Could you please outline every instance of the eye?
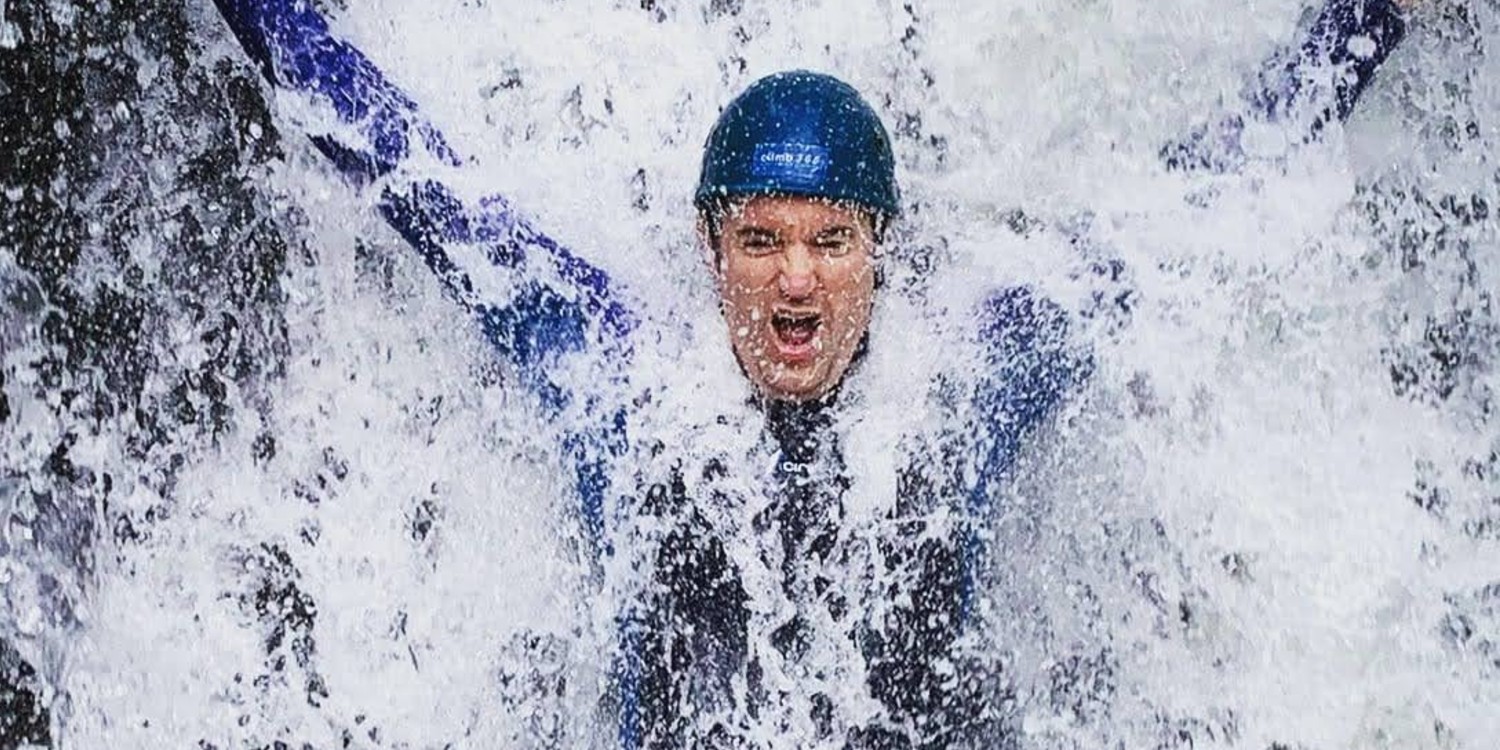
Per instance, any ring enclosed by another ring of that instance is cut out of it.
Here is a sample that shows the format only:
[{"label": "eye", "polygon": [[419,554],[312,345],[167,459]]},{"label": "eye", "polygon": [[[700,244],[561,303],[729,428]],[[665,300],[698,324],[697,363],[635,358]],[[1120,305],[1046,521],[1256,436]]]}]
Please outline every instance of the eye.
[{"label": "eye", "polygon": [[740,237],[740,247],[747,255],[758,256],[771,254],[778,249],[778,244],[772,236],[758,234],[751,234]]},{"label": "eye", "polygon": [[848,238],[840,235],[818,237],[814,241],[814,246],[827,257],[839,257],[847,254],[852,249],[852,244]]}]

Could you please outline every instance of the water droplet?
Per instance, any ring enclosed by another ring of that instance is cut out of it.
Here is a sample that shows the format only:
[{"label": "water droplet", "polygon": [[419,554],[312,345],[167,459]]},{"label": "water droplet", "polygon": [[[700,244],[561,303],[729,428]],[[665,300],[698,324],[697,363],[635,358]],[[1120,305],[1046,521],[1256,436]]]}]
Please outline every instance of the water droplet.
[{"label": "water droplet", "polygon": [[21,41],[21,36],[18,28],[15,24],[8,22],[4,19],[4,4],[0,1],[0,48],[11,50],[16,49],[19,45]]}]

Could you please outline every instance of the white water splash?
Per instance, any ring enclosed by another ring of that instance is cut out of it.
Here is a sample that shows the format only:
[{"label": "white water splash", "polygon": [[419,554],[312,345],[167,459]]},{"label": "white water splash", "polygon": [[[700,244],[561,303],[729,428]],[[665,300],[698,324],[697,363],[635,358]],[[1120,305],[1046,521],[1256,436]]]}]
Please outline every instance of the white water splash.
[{"label": "white water splash", "polygon": [[[1493,502],[1465,460],[1493,451],[1494,368],[1471,367],[1466,395],[1439,401],[1396,393],[1391,352],[1422,337],[1422,319],[1462,301],[1446,269],[1467,263],[1492,284],[1500,270],[1494,228],[1460,230],[1451,216],[1420,220],[1473,239],[1467,258],[1433,257],[1421,273],[1401,266],[1401,219],[1424,209],[1398,199],[1370,208],[1380,190],[1495,197],[1493,153],[1500,100],[1492,82],[1466,100],[1480,135],[1462,141],[1464,111],[1427,92],[1491,64],[1435,30],[1415,29],[1348,127],[1288,161],[1226,178],[1164,173],[1155,149],[1232,98],[1263,57],[1291,39],[1304,4],[1291,0],[1235,5],[1206,0],[899,4],[679,2],[405,3],[351,2],[334,23],[416,98],[474,163],[459,176],[467,190],[504,193],[558,238],[626,283],[658,318],[686,321],[689,369],[671,348],[642,367],[695,383],[673,407],[686,422],[716,415],[741,386],[724,352],[689,207],[700,144],[720,105],[757,76],[794,66],[832,70],[857,85],[896,129],[905,195],[923,204],[907,225],[912,244],[943,248],[928,287],[953,304],[999,284],[1029,283],[1076,311],[1101,284],[1083,269],[1093,259],[1121,259],[1135,308],[1127,325],[1082,324],[1097,372],[1060,424],[1038,436],[998,518],[995,582],[986,598],[991,652],[1015,679],[1026,747],[1487,748],[1500,730],[1500,667],[1475,616],[1464,639],[1445,636],[1458,602],[1498,580],[1500,545],[1463,527]],[[583,745],[605,742],[594,706],[609,657],[589,634],[607,630],[612,611],[592,600],[563,525],[570,490],[533,414],[416,257],[292,135],[268,191],[290,206],[277,220],[299,245],[284,277],[290,347],[283,376],[246,395],[232,432],[182,470],[171,513],[142,543],[108,549],[63,649],[64,747],[259,746],[278,740],[324,747]],[[290,579],[316,605],[315,658],[299,665],[294,630],[270,653],[254,586]],[[894,376],[876,382],[851,467],[872,472],[901,431],[911,384]],[[900,357],[945,357],[892,301],[879,319],[870,366],[900,369]],[[45,406],[16,398],[21,432],[52,432]],[[1410,496],[1423,482],[1447,488],[1447,515],[1430,513]],[[1471,5],[1481,42],[1496,42],[1496,9]],[[74,448],[106,465],[125,453],[107,439]],[[201,30],[223,56],[239,57],[206,9]],[[145,511],[161,498],[124,486],[114,496]],[[172,357],[205,356],[187,329],[171,344]]]},{"label": "white water splash", "polygon": [[13,24],[6,20],[6,11],[4,1],[0,0],[0,49],[15,49],[20,43],[20,33],[18,28]]}]

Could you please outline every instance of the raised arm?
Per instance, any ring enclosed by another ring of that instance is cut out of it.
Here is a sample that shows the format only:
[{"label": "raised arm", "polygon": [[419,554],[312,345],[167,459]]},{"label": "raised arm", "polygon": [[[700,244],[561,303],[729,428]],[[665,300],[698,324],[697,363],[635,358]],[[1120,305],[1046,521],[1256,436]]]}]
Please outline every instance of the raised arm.
[{"label": "raised arm", "polygon": [[619,301],[608,277],[539,231],[497,196],[468,204],[435,178],[419,175],[459,167],[462,162],[435,126],[422,118],[415,103],[348,42],[333,37],[324,18],[305,0],[214,0],[230,28],[268,81],[334,113],[335,131],[308,134],[335,169],[357,189],[378,189],[378,213],[418,252],[449,294],[475,316],[487,340],[511,363],[545,409],[557,413],[570,406],[583,412],[561,438],[561,448],[574,469],[583,528],[596,550],[604,548],[605,498],[609,490],[605,465],[623,440],[623,417],[611,401],[569,391],[551,376],[559,357],[584,350],[606,359],[627,358],[635,319]]},{"label": "raised arm", "polygon": [[1012,476],[1012,469],[1026,438],[1041,424],[1056,414],[1068,396],[1077,391],[1093,372],[1093,359],[1070,338],[1070,318],[1059,306],[1022,286],[993,293],[977,310],[979,347],[982,355],[982,373],[969,398],[977,445],[971,454],[973,483],[969,487],[963,510],[971,522],[962,542],[965,546],[961,608],[966,622],[972,612],[972,598],[985,550],[983,530],[993,518],[992,506],[996,491]]},{"label": "raised arm", "polygon": [[[1245,158],[1239,140],[1248,118],[1256,118],[1289,126],[1304,140],[1315,139],[1329,121],[1347,117],[1381,65],[1405,35],[1404,11],[1418,0],[1328,0],[1293,55],[1271,68],[1242,109],[1212,128],[1201,128],[1186,140],[1163,149],[1163,156],[1172,167],[1226,170],[1239,167]],[[1026,430],[1046,418],[1091,369],[1086,356],[1068,352],[1066,315],[1057,306],[1021,287],[995,293],[978,313],[982,344],[986,351],[987,378],[975,401],[976,409],[986,421],[987,446],[971,509],[987,491],[989,483],[1008,470]],[[1091,269],[1104,280],[1116,283],[1122,270],[1119,262],[1108,262]],[[1101,294],[1096,304],[1128,309],[1127,295]]]},{"label": "raised arm", "polygon": [[1345,120],[1374,78],[1377,71],[1406,35],[1403,4],[1398,0],[1331,0],[1321,11],[1295,55],[1272,70],[1258,95],[1252,98],[1252,105],[1267,117],[1275,119],[1302,118],[1298,122],[1315,135],[1329,120]]},{"label": "raised arm", "polygon": [[[1306,140],[1315,139],[1329,121],[1347,117],[1381,65],[1405,35],[1404,12],[1419,0],[1328,0],[1293,55],[1271,68],[1242,109],[1212,128],[1202,128],[1186,140],[1163,149],[1163,156],[1172,167],[1235,169],[1245,160],[1239,141],[1248,117],[1286,124]],[[1058,307],[1022,288],[997,292],[979,313],[982,338],[988,350],[991,388],[980,396],[981,412],[990,415],[993,452],[984,464],[992,469],[1005,469],[1024,431],[1051,412],[1088,370],[1087,361],[1067,354],[1066,338],[1067,318]],[[1116,261],[1092,269],[1103,279],[1117,283],[1122,268]],[[1099,305],[1127,307],[1126,297],[1095,300]]]},{"label": "raised arm", "polygon": [[376,206],[381,216],[417,251],[452,296],[477,318],[486,337],[548,404],[560,408],[570,398],[548,378],[548,368],[558,355],[592,349],[601,353],[624,355],[634,320],[603,273],[540,232],[499,197],[466,203],[438,180],[421,176],[460,166],[462,162],[436,127],[422,118],[416,104],[354,46],[332,35],[325,19],[305,0],[214,0],[231,30],[268,81],[334,114],[329,132],[310,132],[309,137],[339,173],[358,189],[379,189]]},{"label": "raised arm", "polygon": [[1329,123],[1347,118],[1381,66],[1406,35],[1405,13],[1417,0],[1328,0],[1300,44],[1290,53],[1270,63],[1241,108],[1209,125],[1198,127],[1188,137],[1163,147],[1161,154],[1168,167],[1176,169],[1206,169],[1219,172],[1236,171],[1247,162],[1242,137],[1247,124],[1257,121],[1281,126],[1296,143],[1317,140]]}]

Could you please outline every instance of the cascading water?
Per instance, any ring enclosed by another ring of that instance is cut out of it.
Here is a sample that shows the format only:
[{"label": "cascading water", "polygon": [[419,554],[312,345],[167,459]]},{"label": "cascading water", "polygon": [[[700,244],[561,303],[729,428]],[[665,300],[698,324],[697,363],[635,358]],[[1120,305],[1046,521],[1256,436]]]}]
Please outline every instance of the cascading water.
[{"label": "cascading water", "polygon": [[[728,355],[689,205],[701,142],[720,105],[758,75],[796,66],[838,71],[864,92],[893,129],[907,203],[867,365],[909,375],[967,354],[939,349],[909,317],[915,300],[956,309],[994,285],[1030,284],[1075,314],[1074,336],[1093,353],[1094,372],[1053,425],[1033,436],[999,503],[975,649],[994,669],[1014,745],[1029,748],[1491,748],[1500,730],[1500,434],[1495,425],[1500,89],[1489,48],[1500,41],[1500,5],[1430,2],[1349,123],[1310,147],[1287,150],[1283,133],[1252,133],[1252,164],[1236,175],[1166,172],[1157,148],[1229,106],[1268,55],[1293,39],[1306,3],[1114,0],[888,3],[605,2],[490,3],[353,1],[325,8],[336,26],[406,89],[472,161],[456,175],[470,191],[499,193],[680,325],[636,365],[680,386],[663,424],[711,424],[745,388]],[[320,115],[267,92],[208,2],[0,4],[0,426],[0,747],[608,747],[606,646],[614,608],[599,592],[573,521],[571,491],[543,421],[423,265],[356,192],[329,174],[296,125]],[[889,474],[899,432],[913,420],[910,377],[875,378],[851,465],[856,476]],[[750,455],[735,437],[704,429],[679,454]]]}]

